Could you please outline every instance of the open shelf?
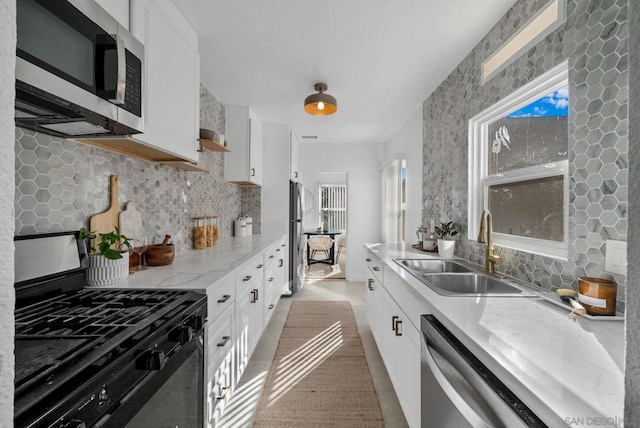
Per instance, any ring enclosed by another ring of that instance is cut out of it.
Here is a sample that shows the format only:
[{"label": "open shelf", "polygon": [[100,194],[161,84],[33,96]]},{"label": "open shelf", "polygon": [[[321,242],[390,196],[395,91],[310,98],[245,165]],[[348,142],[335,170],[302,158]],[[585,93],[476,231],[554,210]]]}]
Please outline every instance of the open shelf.
[{"label": "open shelf", "polygon": [[185,161],[161,161],[160,163],[182,170],[187,171],[200,172],[204,172],[208,173],[210,171],[198,165],[191,162]]},{"label": "open shelf", "polygon": [[205,148],[211,151],[224,152],[229,152],[230,150],[225,146],[221,144],[215,140],[211,139],[200,138],[199,140],[201,147],[200,151],[202,151],[202,148]]}]

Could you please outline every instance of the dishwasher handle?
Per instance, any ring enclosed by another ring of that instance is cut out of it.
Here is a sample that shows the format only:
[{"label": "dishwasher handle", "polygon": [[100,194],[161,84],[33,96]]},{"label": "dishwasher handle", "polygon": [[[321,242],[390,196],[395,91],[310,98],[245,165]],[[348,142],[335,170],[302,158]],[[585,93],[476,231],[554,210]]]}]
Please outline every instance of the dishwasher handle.
[{"label": "dishwasher handle", "polygon": [[[424,354],[424,358],[427,364],[438,384],[465,419],[475,428],[489,428],[502,425],[499,421],[493,421],[487,422],[486,419],[492,419],[487,414],[481,415],[477,409],[485,406],[469,394],[462,395],[452,383],[451,377],[447,372],[454,373],[462,379],[465,377],[450,364],[431,346],[423,335],[423,340],[425,341],[426,351]],[[439,365],[436,358],[441,360]]]}]

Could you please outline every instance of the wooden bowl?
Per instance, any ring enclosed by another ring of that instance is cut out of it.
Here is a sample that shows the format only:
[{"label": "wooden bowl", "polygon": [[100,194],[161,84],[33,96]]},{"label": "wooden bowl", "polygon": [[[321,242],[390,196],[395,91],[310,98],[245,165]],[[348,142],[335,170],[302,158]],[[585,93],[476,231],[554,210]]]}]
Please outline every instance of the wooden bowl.
[{"label": "wooden bowl", "polygon": [[215,131],[207,129],[200,128],[200,138],[204,139],[217,140],[217,136]]},{"label": "wooden bowl", "polygon": [[149,245],[145,254],[146,264],[149,266],[160,266],[172,264],[175,254],[175,249],[174,244],[158,244],[154,245]]}]

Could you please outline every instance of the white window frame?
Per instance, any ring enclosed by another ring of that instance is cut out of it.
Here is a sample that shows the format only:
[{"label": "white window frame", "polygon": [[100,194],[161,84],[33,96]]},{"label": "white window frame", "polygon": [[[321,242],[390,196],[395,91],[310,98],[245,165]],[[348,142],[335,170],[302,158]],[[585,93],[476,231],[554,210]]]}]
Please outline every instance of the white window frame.
[{"label": "white window frame", "polygon": [[498,246],[565,260],[568,258],[569,185],[568,168],[568,160],[561,161],[519,169],[503,173],[488,175],[489,143],[488,127],[491,123],[568,84],[568,65],[566,61],[547,72],[471,119],[469,123],[468,214],[468,236],[471,241],[478,237],[480,220],[482,209],[488,206],[488,190],[489,186],[563,175],[564,183],[563,205],[564,209],[564,237],[562,242],[498,233],[494,233],[494,244]]},{"label": "white window frame", "polygon": [[[347,227],[347,184],[320,184],[318,189],[318,198],[320,211],[325,210],[336,213],[336,215],[332,218],[342,217],[342,220],[336,223],[344,223],[342,228],[338,227],[330,221],[329,229],[345,232]],[[323,188],[334,189],[329,191],[330,193],[329,207],[322,207],[323,203],[322,194]],[[339,206],[341,201],[340,202],[341,194],[344,199],[344,207]],[[322,217],[319,212],[319,224],[322,224]]]}]

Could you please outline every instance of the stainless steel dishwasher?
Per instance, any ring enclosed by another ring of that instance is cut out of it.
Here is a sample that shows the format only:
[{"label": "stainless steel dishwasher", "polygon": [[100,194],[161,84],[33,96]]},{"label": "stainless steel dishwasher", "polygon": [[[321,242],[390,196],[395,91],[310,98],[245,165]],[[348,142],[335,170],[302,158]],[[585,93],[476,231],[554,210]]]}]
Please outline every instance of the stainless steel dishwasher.
[{"label": "stainless steel dishwasher", "polygon": [[507,428],[522,427],[547,427],[544,423],[511,391],[494,375],[450,332],[432,315],[423,315],[421,322],[422,333],[421,372],[421,428],[458,428],[503,427]]}]

